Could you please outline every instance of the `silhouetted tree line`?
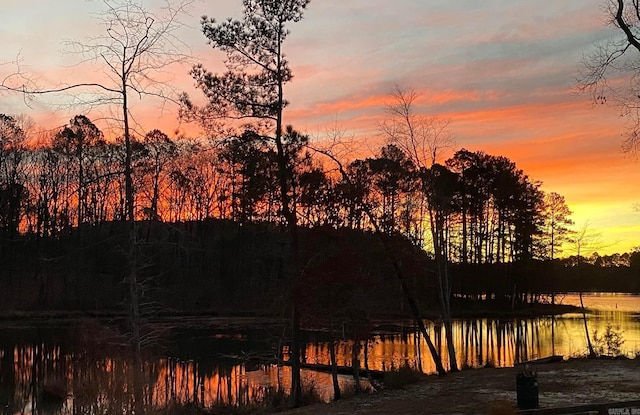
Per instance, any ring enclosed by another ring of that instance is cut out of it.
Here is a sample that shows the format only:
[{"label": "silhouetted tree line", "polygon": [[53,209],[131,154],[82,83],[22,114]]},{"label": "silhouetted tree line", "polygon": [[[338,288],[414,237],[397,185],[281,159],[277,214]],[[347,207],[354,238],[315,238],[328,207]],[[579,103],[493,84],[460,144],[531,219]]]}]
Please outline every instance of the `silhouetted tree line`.
[{"label": "silhouetted tree line", "polygon": [[[305,233],[320,229],[370,231],[373,217],[387,237],[408,241],[412,254],[403,253],[403,266],[421,258],[423,269],[413,275],[431,285],[423,271],[434,267],[423,248],[432,236],[429,226],[437,226],[443,256],[452,265],[452,292],[464,296],[527,300],[529,294],[552,290],[580,289],[570,280],[576,259],[555,260],[561,244],[569,238],[570,212],[560,194],[546,194],[507,158],[462,149],[443,164],[417,168],[395,144],[385,145],[376,156],[347,163],[349,181],[326,170],[307,147],[308,137],[289,127],[281,135],[290,202]],[[139,230],[142,243],[140,271],[154,293],[148,300],[180,309],[224,309],[237,301],[265,308],[259,294],[292,293],[281,281],[286,239],[279,239],[282,223],[277,153],[273,143],[251,129],[225,139],[218,146],[206,140],[171,138],[157,129],[131,141],[136,219],[148,224]],[[88,117],[79,115],[57,131],[36,133],[26,118],[0,115],[0,232],[5,286],[28,291],[23,301],[33,307],[73,305],[82,308],[110,308],[127,296],[121,283],[124,275],[126,233],[121,224],[128,212],[124,178],[125,150],[123,140],[109,141]],[[611,263],[622,277],[635,254],[592,258],[595,276],[603,266]],[[635,286],[612,279],[608,285],[587,272],[581,280],[587,289],[631,289]],[[348,245],[350,256],[363,253],[362,263],[373,262],[375,241],[364,236],[358,249]],[[347,245],[341,243],[327,256],[327,269],[348,261],[344,255]],[[309,252],[300,263],[302,268],[323,265]]]},{"label": "silhouetted tree line", "polygon": [[[548,257],[566,237],[569,212],[562,197],[553,193],[555,202],[545,197],[538,182],[533,182],[507,158],[461,149],[443,165],[435,164],[429,168],[417,168],[396,145],[383,146],[378,156],[353,161],[346,166],[352,180],[348,182],[326,171],[306,148],[308,137],[289,128],[282,134],[290,196],[301,226],[372,229],[365,210],[371,210],[386,234],[402,234],[421,247],[428,232],[425,204],[430,203],[445,229],[448,261],[467,263],[500,263],[523,259]],[[102,133],[86,116],[78,115],[56,132],[33,134],[21,125],[25,121],[2,114],[0,135],[0,225],[3,232],[12,236],[21,233],[55,238],[82,224],[94,225],[125,219],[126,213],[123,140],[107,141]],[[132,142],[136,218],[172,222],[209,219],[229,219],[240,223],[281,222],[276,152],[273,144],[255,131],[249,130],[224,140],[217,146],[205,140],[193,140],[182,137],[172,139],[158,129]],[[561,216],[553,203],[566,209]]]},{"label": "silhouetted tree line", "polygon": [[[551,260],[533,260],[526,263],[519,262],[506,264],[484,264],[471,267],[460,264],[452,264],[451,275],[454,296],[464,299],[490,299],[508,309],[515,303],[549,302],[548,294],[574,292],[622,292],[635,293],[640,292],[640,264],[635,263],[631,266],[624,264],[608,266],[581,261],[579,268],[575,263],[575,257]],[[613,254],[619,257],[640,257],[640,252],[630,254]]]},{"label": "silhouetted tree line", "polygon": [[[168,224],[156,221],[139,221],[140,257],[141,304],[144,316],[155,316],[161,304],[163,311],[238,313],[280,315],[282,304],[290,301],[291,291],[283,266],[287,255],[286,240],[280,227],[268,223],[242,224],[228,220],[208,220]],[[123,281],[127,273],[127,223],[120,221],[94,226],[84,226],[56,239],[36,239],[27,235],[18,236],[10,245],[11,255],[7,255],[8,245],[4,244],[1,264],[4,299],[0,305],[2,310],[72,310],[121,312],[126,306],[128,287]],[[305,270],[294,290],[301,299],[303,320],[312,325],[366,324],[370,317],[384,315],[406,315],[407,305],[378,239],[373,233],[343,228],[318,227],[301,229],[301,258]],[[605,257],[631,257],[632,267],[621,263],[611,266],[587,262],[582,263],[579,270],[571,264],[576,258],[496,264],[465,265],[460,263],[452,264],[450,273],[453,297],[473,300],[490,298],[508,310],[512,305],[515,284],[518,295],[517,302],[540,300],[542,295],[550,292],[587,291],[639,292],[640,252],[629,255]],[[435,268],[434,259],[401,236],[388,236],[388,242],[398,259],[423,310],[429,315],[438,315],[438,288],[434,277],[424,271]],[[78,232],[82,233],[82,246],[78,245]]]}]

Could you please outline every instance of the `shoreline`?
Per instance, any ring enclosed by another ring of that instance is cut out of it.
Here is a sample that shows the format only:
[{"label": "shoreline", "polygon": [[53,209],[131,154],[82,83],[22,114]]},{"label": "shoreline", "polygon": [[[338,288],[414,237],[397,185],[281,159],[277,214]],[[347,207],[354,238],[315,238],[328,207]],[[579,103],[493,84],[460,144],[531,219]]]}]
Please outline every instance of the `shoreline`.
[{"label": "shoreline", "polygon": [[[397,413],[408,414],[428,413],[433,414],[519,414],[517,406],[516,376],[523,370],[521,364],[513,367],[466,369],[440,377],[436,375],[427,375],[424,380],[407,385],[403,388],[356,395],[326,404],[317,404],[283,412],[288,415],[331,415],[354,414],[381,415]],[[573,358],[559,362],[531,365],[529,369],[537,372],[540,410],[585,405],[599,405],[640,400],[640,358],[595,359]]]},{"label": "shoreline", "polygon": [[[470,307],[460,307],[452,309],[452,318],[457,319],[482,318],[531,318],[555,315],[560,315],[580,311],[580,307],[569,305],[557,304],[553,305],[540,303],[521,306],[513,310],[497,308],[490,303],[477,303]],[[127,313],[119,311],[47,310],[29,311],[17,310],[0,312],[0,321],[14,320],[27,321],[33,321],[99,319],[111,320],[116,319],[128,319]],[[175,318],[202,318],[225,319],[264,319],[268,320],[278,317],[251,311],[241,312],[197,311],[168,311],[159,313],[146,317],[153,320],[159,320]],[[400,320],[409,321],[413,319],[408,315],[386,315],[372,316],[371,321]],[[436,321],[440,319],[440,313],[435,310],[425,310],[423,316],[424,320]]]}]

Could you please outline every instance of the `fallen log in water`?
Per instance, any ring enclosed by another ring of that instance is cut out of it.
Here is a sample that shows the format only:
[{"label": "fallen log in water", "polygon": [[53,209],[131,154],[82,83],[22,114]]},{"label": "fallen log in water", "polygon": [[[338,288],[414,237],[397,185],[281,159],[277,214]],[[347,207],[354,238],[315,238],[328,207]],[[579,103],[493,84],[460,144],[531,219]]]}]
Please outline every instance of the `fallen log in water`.
[{"label": "fallen log in water", "polygon": [[561,362],[564,360],[564,356],[560,355],[553,355],[547,357],[536,359],[531,360],[523,362],[516,363],[515,366],[524,365],[529,365],[544,364]]},{"label": "fallen log in water", "polygon": [[[332,373],[332,365],[321,364],[301,363],[300,366],[301,368],[326,373]],[[361,368],[359,371],[359,377],[369,377],[376,380],[383,380],[385,373],[384,371],[374,370],[366,370]],[[338,374],[351,376],[354,372],[354,368],[347,366],[337,366],[336,369]]]}]

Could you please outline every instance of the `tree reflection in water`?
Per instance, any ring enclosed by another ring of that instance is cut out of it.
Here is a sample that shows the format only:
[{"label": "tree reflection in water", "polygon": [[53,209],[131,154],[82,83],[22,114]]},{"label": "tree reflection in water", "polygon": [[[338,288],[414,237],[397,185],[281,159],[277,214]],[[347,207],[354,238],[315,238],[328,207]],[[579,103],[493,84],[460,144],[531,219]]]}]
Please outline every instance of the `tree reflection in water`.
[{"label": "tree reflection in water", "polygon": [[[93,324],[67,327],[17,327],[0,330],[0,406],[5,414],[96,414],[131,413],[135,410],[133,359],[132,352],[115,329]],[[215,330],[198,328],[197,333],[180,332],[181,345],[149,352],[143,356],[143,405],[145,409],[159,412],[173,405],[193,405],[204,407],[219,405],[238,406],[263,402],[278,389],[288,390],[288,368],[271,364],[245,363],[222,356],[233,353],[240,354],[244,351],[269,354],[268,345],[246,342],[246,336],[211,334],[202,338],[202,333]],[[555,318],[547,317],[528,319],[472,319],[455,321],[453,329],[459,367],[510,366],[518,362],[557,354],[574,355],[586,351],[579,316],[569,315]],[[378,333],[359,345],[359,364],[372,370],[386,371],[408,366],[430,373],[436,372],[424,341],[412,326],[396,322],[401,329]],[[606,312],[594,315],[591,325],[601,331],[609,322],[621,326],[628,347],[637,347],[640,341],[640,324],[633,313]],[[302,355],[306,363],[330,364],[329,342],[319,336],[315,339],[310,338]],[[332,399],[331,375],[307,370],[303,372],[304,383],[313,386],[324,400]],[[344,340],[336,343],[336,359],[339,366],[350,366],[354,341]],[[446,362],[448,358],[443,326],[431,323],[429,329],[433,334],[434,344]],[[343,390],[350,385],[350,377],[342,375],[340,381]]]}]

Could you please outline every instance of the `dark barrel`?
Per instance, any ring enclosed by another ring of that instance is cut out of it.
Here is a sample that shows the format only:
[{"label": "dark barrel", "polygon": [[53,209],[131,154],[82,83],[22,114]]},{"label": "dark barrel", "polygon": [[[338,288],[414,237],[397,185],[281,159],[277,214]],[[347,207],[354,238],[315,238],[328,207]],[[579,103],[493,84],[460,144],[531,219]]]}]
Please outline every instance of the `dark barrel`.
[{"label": "dark barrel", "polygon": [[532,376],[524,373],[518,373],[516,377],[517,407],[522,410],[535,409],[539,408],[539,398],[537,378],[536,376]]}]

